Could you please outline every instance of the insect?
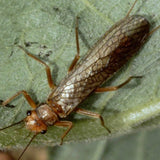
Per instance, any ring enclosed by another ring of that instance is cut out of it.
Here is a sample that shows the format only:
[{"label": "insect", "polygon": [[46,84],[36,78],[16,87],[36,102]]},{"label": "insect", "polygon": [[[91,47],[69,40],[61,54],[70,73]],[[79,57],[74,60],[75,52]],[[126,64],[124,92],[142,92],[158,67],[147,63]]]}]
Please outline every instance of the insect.
[{"label": "insect", "polygon": [[131,12],[137,1],[135,1],[131,8],[128,12],[126,16],[107,31],[104,35],[89,51],[85,58],[78,63],[77,63],[80,57],[79,41],[78,34],[78,18],[77,18],[75,31],[76,33],[76,37],[77,53],[74,58],[69,68],[67,76],[62,80],[58,86],[53,83],[51,75],[51,71],[48,65],[30,53],[22,46],[18,45],[18,47],[24,51],[28,56],[42,64],[45,68],[49,86],[51,88],[51,92],[45,102],[37,106],[27,92],[23,90],[18,92],[14,95],[8,99],[2,102],[2,106],[7,106],[12,100],[21,94],[25,97],[27,101],[33,110],[29,110],[27,113],[27,117],[19,122],[16,123],[2,129],[0,130],[6,129],[13,126],[18,124],[24,121],[26,125],[26,128],[34,133],[34,135],[31,139],[26,147],[19,157],[20,160],[22,156],[26,150],[37,134],[42,133],[42,134],[46,133],[48,126],[56,126],[67,127],[67,129],[61,137],[61,145],[65,136],[66,136],[73,126],[71,121],[62,120],[71,114],[70,113],[74,111],[77,113],[95,118],[99,118],[103,127],[110,133],[110,129],[105,126],[104,121],[101,115],[87,110],[78,108],[78,105],[84,100],[93,92],[100,92],[113,91],[118,89],[128,83],[131,79],[136,78],[141,78],[141,76],[132,76],[128,78],[125,82],[117,86],[101,88],[100,87],[103,83],[115,74],[143,45],[148,37],[156,30],[160,27],[160,25],[151,31],[149,30],[150,26],[149,22],[142,16],[138,15],[129,16]]}]

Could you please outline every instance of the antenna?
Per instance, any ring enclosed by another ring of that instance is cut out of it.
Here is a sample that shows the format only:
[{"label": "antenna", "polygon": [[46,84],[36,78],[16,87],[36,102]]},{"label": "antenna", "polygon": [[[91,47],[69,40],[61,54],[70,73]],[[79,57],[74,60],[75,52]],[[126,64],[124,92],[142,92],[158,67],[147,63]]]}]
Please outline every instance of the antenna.
[{"label": "antenna", "polygon": [[1,129],[0,130],[1,131],[8,128],[12,127],[23,122],[24,120],[24,119],[20,121],[10,125]]},{"label": "antenna", "polygon": [[24,149],[20,156],[19,156],[18,160],[20,160],[23,155],[31,143],[37,135],[36,133],[31,139],[27,145]]}]

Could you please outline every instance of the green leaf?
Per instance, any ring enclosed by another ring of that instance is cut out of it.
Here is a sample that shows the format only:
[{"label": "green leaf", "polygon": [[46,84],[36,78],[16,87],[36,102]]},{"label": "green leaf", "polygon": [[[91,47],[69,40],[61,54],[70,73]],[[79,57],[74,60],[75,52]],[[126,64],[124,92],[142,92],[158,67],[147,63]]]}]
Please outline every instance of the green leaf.
[{"label": "green leaf", "polygon": [[[20,1],[16,0],[12,1],[7,0],[0,2],[0,33],[1,37],[0,56],[0,99],[4,100],[10,97],[20,90],[26,90],[31,96],[35,102],[45,102],[50,91],[47,81],[44,67],[31,58],[26,56],[23,52],[13,44],[19,44],[23,45],[27,42],[35,42],[26,48],[34,55],[40,56],[40,59],[44,60],[51,68],[54,82],[58,85],[67,73],[67,70],[76,52],[75,31],[75,17],[80,16],[79,25],[80,49],[82,57],[86,54],[87,50],[116,22],[125,16],[133,3],[127,0],[120,1],[92,0],[89,1],[85,0],[78,1],[54,0],[41,1],[24,0]],[[153,34],[140,52],[119,72],[103,86],[110,86],[117,85],[123,82],[131,75],[143,75],[144,77],[140,80],[134,80],[118,91],[99,94],[92,94],[80,107],[102,114],[106,124],[112,131],[112,136],[134,131],[140,128],[144,128],[148,126],[158,126],[160,121],[158,117],[160,112],[160,96],[159,85],[160,75],[159,46],[160,29]],[[99,139],[108,135],[105,129],[101,126],[100,121],[83,116],[72,114],[70,120],[74,123],[74,127],[65,139],[66,142]],[[31,109],[23,97],[21,95],[10,104],[17,106],[12,109],[4,107],[0,107],[0,127],[2,128],[20,120],[26,116],[26,111]],[[14,127],[1,131],[0,138],[0,146],[5,148],[12,147],[20,147],[26,145],[31,136],[27,137],[29,133],[22,124]],[[139,0],[131,13],[143,15],[151,22],[152,29],[160,24],[160,19],[158,14],[160,1],[156,0],[152,2],[151,0],[143,1]],[[34,141],[34,145],[45,145],[52,146],[60,142],[60,137],[63,133],[65,129],[53,127],[49,127],[47,134],[43,135],[38,135]]]}]

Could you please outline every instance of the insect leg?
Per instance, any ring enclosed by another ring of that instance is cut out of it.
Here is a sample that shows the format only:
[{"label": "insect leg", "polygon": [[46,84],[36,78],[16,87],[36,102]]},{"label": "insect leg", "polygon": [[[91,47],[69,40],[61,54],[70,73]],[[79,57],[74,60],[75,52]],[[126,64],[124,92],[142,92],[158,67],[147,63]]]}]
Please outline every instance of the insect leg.
[{"label": "insect leg", "polygon": [[154,33],[154,32],[160,28],[160,25],[150,31],[148,35],[149,36]]},{"label": "insect leg", "polygon": [[21,94],[23,94],[23,95],[26,99],[30,106],[35,109],[37,107],[35,103],[32,99],[28,94],[26,91],[23,90],[18,92],[17,93],[3,102],[2,103],[3,106],[5,106],[11,101]]},{"label": "insect leg", "polygon": [[74,68],[78,61],[80,57],[79,54],[80,53],[79,42],[78,29],[78,17],[76,17],[76,25],[75,29],[76,39],[77,53],[74,58],[68,70],[68,73]]},{"label": "insect leg", "polygon": [[128,83],[134,78],[142,78],[142,76],[132,76],[130,77],[124,82],[117,86],[112,86],[103,88],[99,88],[95,89],[95,92],[99,93],[102,92],[113,91],[117,90],[122,87]]},{"label": "insect leg", "polygon": [[126,16],[127,18],[129,16],[135,5],[137,1],[138,0],[135,0],[135,1],[132,6],[129,10]]},{"label": "insect leg", "polygon": [[68,128],[63,134],[61,137],[61,141],[60,145],[64,144],[63,143],[63,140],[64,138],[69,132],[72,128],[73,125],[71,121],[59,121],[54,124],[56,126],[68,127]]},{"label": "insect leg", "polygon": [[[12,108],[16,107],[14,105],[6,104],[5,107]],[[1,106],[4,101],[2,100],[0,100],[0,104]]]},{"label": "insect leg", "polygon": [[47,76],[49,86],[51,89],[55,88],[55,86],[52,80],[51,73],[51,71],[48,65],[36,57],[29,53],[26,49],[19,45],[18,47],[22,49],[26,54],[37,61],[45,66],[45,68]]},{"label": "insect leg", "polygon": [[101,122],[101,125],[110,133],[112,132],[105,126],[103,118],[100,114],[91,112],[92,111],[85,110],[80,108],[76,108],[75,111],[75,112],[79,114],[84,115],[95,118],[99,118]]}]

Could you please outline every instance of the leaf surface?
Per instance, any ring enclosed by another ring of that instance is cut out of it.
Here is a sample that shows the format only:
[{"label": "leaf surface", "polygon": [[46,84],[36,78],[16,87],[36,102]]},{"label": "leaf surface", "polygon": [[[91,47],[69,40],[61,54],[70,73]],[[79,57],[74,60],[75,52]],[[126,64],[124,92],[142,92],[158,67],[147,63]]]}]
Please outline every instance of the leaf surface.
[{"label": "leaf surface", "polygon": [[[11,1],[8,0],[0,2],[0,33],[1,37],[0,56],[0,99],[4,100],[10,97],[20,90],[26,90],[31,96],[35,102],[45,102],[50,91],[48,86],[44,67],[31,58],[26,56],[23,52],[13,44],[19,44],[23,45],[27,43],[31,42],[31,46],[25,47],[34,55],[36,55],[50,66],[54,82],[58,85],[67,73],[67,70],[76,53],[75,32],[75,16],[80,17],[79,24],[79,33],[81,58],[85,55],[89,48],[114,24],[126,15],[133,2],[126,0],[120,1],[112,0],[92,0],[70,1],[58,0],[36,1],[26,0],[18,1],[19,0]],[[84,102],[78,106],[96,112],[101,113],[104,118],[106,125],[111,129],[113,138],[116,135],[134,131],[140,128],[144,128],[148,126],[158,126],[160,121],[158,117],[160,112],[160,92],[159,88],[160,72],[160,50],[159,46],[160,29],[152,35],[144,46],[132,60],[110,80],[103,85],[110,86],[117,85],[123,82],[131,75],[143,75],[144,77],[140,80],[134,80],[118,91],[99,94],[93,94]],[[72,114],[69,119],[74,123],[74,127],[65,139],[66,142],[99,139],[108,135],[106,131],[100,124],[98,120],[88,118],[88,117]],[[23,97],[21,95],[11,103],[16,106],[14,109],[3,107],[0,108],[0,123],[2,128],[22,119],[26,116],[26,111],[31,109]],[[23,146],[29,141],[30,137],[27,137],[29,133],[22,124],[0,132],[0,146],[5,148],[12,147],[19,147]],[[156,0],[152,2],[151,0],[143,1],[139,0],[131,13],[143,15],[151,22],[151,30],[160,24],[160,16],[158,13],[160,6],[160,2]],[[35,145],[44,145],[52,146],[60,142],[60,137],[65,129],[53,127],[49,127],[47,134],[37,136],[33,143]]]}]

